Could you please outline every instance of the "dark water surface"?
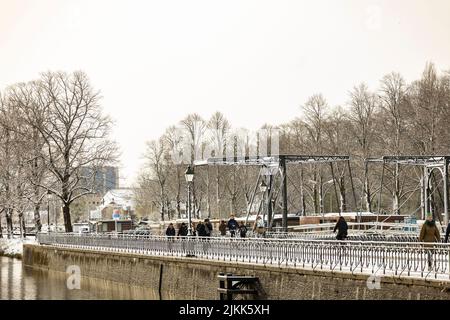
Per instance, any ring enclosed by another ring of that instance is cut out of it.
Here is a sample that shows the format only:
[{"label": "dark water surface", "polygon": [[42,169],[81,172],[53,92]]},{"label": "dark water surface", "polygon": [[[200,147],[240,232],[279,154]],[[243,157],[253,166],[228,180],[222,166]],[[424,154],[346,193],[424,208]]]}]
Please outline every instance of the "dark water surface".
[{"label": "dark water surface", "polygon": [[105,280],[88,278],[82,278],[80,288],[71,290],[67,287],[67,281],[69,274],[58,272],[42,270],[23,266],[21,260],[5,257],[0,257],[0,300],[21,300],[25,299],[30,300],[80,300],[91,299],[102,300],[108,299],[119,300],[129,300],[140,299],[138,300],[158,299],[157,290],[152,290],[148,288],[136,287]]}]

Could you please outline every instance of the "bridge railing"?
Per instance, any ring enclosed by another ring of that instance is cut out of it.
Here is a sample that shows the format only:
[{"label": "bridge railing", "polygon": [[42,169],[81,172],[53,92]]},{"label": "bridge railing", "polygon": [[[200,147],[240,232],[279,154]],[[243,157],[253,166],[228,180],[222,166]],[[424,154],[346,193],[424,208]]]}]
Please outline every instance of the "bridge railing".
[{"label": "bridge railing", "polygon": [[205,259],[295,267],[309,268],[315,270],[344,271],[353,273],[372,274],[381,276],[388,275],[402,277],[433,278],[445,281],[450,281],[450,245],[441,243],[394,242],[306,240],[292,239],[261,239],[174,237],[124,235],[116,234],[88,234],[84,235],[61,233],[41,234],[37,236],[39,244],[87,250],[96,250],[164,256],[185,257],[195,257]]}]

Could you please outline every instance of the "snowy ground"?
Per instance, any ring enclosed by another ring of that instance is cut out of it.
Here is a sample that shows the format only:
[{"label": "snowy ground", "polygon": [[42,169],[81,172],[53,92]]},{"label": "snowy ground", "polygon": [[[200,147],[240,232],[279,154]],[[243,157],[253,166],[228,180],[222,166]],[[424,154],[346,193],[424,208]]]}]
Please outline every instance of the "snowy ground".
[{"label": "snowy ground", "polygon": [[23,244],[26,243],[36,243],[34,237],[28,237],[25,239],[18,238],[10,239],[0,238],[0,255],[16,257],[21,257],[23,252]]}]

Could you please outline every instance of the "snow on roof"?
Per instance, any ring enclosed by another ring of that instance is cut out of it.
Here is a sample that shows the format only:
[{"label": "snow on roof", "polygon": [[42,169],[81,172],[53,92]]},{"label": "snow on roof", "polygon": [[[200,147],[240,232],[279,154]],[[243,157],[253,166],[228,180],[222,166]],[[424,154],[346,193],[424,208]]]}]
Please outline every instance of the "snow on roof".
[{"label": "snow on roof", "polygon": [[134,194],[132,189],[112,189],[107,192],[103,197],[103,201],[104,203],[98,207],[98,210],[102,210],[109,205],[112,204],[122,207],[126,210],[129,206],[133,211],[134,207]]}]

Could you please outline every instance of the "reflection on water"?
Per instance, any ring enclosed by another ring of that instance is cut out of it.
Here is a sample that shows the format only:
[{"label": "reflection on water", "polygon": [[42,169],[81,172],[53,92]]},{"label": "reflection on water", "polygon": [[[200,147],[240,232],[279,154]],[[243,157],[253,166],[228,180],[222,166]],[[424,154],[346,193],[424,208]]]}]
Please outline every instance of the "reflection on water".
[{"label": "reflection on water", "polygon": [[66,282],[69,275],[61,272],[49,272],[42,270],[22,266],[21,260],[4,257],[0,257],[0,299],[5,300],[16,299],[22,299],[33,300],[37,299],[46,300],[73,300],[96,299],[128,300],[135,299],[143,300],[154,299],[158,299],[157,290],[152,290],[148,288],[130,286],[114,282],[97,279],[85,278],[81,278],[81,289],[69,290],[67,287]]}]

